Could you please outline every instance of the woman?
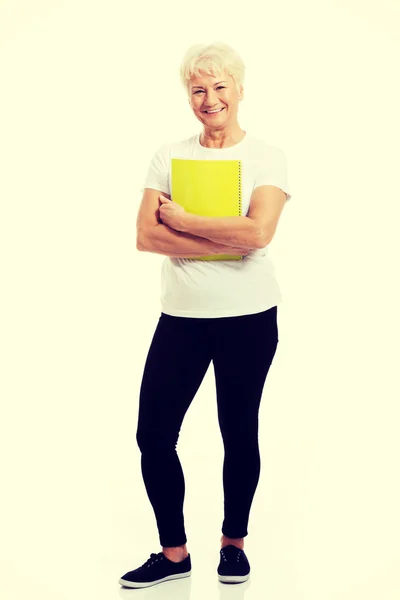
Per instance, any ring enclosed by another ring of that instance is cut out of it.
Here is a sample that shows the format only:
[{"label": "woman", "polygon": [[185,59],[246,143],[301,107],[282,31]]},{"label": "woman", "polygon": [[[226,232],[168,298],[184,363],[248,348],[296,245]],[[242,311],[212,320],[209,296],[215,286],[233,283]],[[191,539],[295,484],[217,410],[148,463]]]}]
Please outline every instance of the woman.
[{"label": "woman", "polygon": [[[186,545],[183,510],[185,484],[181,465],[175,449],[183,419],[212,361],[216,380],[218,418],[225,451],[223,470],[224,508],[218,577],[222,582],[242,582],[249,578],[250,567],[244,548],[250,509],[260,474],[260,459],[258,441],[258,411],[265,381],[278,344],[277,305],[282,298],[266,248],[273,236],[284,204],[290,197],[284,152],[241,129],[237,119],[238,106],[243,97],[244,64],[236,52],[227,44],[215,43],[208,46],[194,46],[187,51],[181,66],[181,77],[191,108],[203,127],[202,132],[183,141],[163,145],[154,154],[149,167],[137,223],[137,249],[166,255],[162,270],[162,310],[147,357],[140,392],[137,439],[141,454],[141,467],[146,490],[156,517],[162,551],[154,554],[140,567],[125,574],[118,582],[127,587],[147,587],[167,580],[190,576],[191,560]],[[240,159],[242,164],[242,217],[202,217],[188,213],[171,199],[171,157],[205,160]],[[242,260],[199,261],[194,257],[212,254],[234,254],[243,256]]]}]

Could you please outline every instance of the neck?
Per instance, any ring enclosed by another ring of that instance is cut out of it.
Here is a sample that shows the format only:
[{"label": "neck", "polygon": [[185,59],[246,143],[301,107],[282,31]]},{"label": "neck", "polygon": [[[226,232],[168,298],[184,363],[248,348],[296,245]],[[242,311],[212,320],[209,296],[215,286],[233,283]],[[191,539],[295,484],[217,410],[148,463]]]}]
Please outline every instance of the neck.
[{"label": "neck", "polygon": [[219,130],[205,129],[200,137],[200,144],[205,147],[216,148],[222,148],[232,146],[240,142],[246,135],[246,131],[242,130],[239,125],[232,130]]}]

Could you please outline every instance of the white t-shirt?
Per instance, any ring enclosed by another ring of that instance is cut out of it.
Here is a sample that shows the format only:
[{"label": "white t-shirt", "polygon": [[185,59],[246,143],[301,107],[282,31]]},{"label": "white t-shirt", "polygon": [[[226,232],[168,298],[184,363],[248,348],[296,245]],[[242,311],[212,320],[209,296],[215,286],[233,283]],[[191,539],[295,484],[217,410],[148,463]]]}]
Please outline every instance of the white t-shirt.
[{"label": "white t-shirt", "polygon": [[[173,258],[166,256],[162,266],[161,277],[161,299],[162,312],[174,316],[202,318],[211,318],[246,315],[261,312],[279,304],[283,300],[275,275],[275,270],[266,248],[252,250],[240,260],[204,261],[186,258]],[[201,160],[241,160],[242,202],[242,215],[247,216],[249,210],[251,195],[255,188],[262,185],[274,185],[284,190],[288,201],[291,197],[287,176],[287,160],[283,151],[246,132],[245,137],[238,143],[228,148],[205,148],[200,143],[200,133],[182,141],[163,144],[158,148],[152,157],[142,190],[146,188],[153,188],[169,194],[173,200],[171,189],[171,158],[177,158]]]}]

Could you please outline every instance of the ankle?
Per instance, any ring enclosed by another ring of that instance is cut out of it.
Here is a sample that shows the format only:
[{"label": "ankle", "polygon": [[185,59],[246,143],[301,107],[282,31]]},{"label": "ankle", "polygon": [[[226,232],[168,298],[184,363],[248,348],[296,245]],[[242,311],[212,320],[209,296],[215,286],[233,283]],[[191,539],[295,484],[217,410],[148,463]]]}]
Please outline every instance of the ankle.
[{"label": "ankle", "polygon": [[222,535],[221,540],[221,548],[222,548],[228,545],[233,545],[238,548],[243,550],[244,548],[244,538],[230,538],[224,535]]},{"label": "ankle", "polygon": [[165,556],[170,560],[182,560],[188,556],[188,553],[187,548],[185,543],[184,545],[176,547],[162,547],[162,551]]}]

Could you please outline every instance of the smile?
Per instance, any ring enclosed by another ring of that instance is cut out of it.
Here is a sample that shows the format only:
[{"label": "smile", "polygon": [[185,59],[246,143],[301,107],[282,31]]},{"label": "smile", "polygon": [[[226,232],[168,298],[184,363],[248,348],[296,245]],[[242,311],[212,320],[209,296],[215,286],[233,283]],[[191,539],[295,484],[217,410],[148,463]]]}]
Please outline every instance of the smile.
[{"label": "smile", "polygon": [[218,114],[223,111],[225,107],[222,108],[216,112],[212,112],[204,111],[205,114],[213,115],[214,114]]}]

